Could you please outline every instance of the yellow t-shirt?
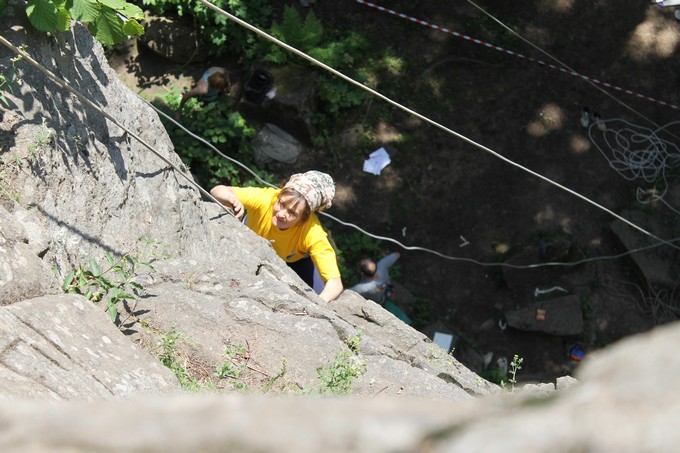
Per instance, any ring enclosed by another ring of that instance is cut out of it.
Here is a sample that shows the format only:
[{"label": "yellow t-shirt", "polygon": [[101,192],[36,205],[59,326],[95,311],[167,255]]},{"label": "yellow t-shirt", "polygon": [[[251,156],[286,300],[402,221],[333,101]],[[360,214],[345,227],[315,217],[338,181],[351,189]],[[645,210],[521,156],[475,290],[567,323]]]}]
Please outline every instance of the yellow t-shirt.
[{"label": "yellow t-shirt", "polygon": [[278,256],[290,263],[298,261],[309,255],[324,282],[329,279],[341,277],[337,263],[336,253],[328,240],[327,235],[314,212],[308,220],[285,230],[278,229],[272,223],[274,206],[281,190],[271,188],[233,187],[234,192],[247,211],[247,226],[264,238],[270,241]]}]

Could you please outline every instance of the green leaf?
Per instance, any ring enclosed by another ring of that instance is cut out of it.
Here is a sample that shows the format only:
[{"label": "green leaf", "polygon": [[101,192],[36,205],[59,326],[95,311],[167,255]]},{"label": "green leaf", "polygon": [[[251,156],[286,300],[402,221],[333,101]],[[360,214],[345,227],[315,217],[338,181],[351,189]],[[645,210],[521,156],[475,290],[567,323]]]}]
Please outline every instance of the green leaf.
[{"label": "green leaf", "polygon": [[305,44],[304,48],[309,49],[315,47],[320,44],[322,39],[323,33],[323,27],[321,23],[317,18],[313,10],[310,10],[305,19],[304,26],[304,30],[306,34],[303,39]]},{"label": "green leaf", "polygon": [[100,14],[101,8],[99,4],[96,0],[74,0],[73,5],[71,9],[74,19],[75,19],[81,22],[94,22]]},{"label": "green leaf", "polygon": [[109,267],[113,267],[115,265],[115,261],[111,253],[109,252],[108,252],[104,255],[109,265]]},{"label": "green leaf", "polygon": [[128,36],[139,36],[144,34],[144,30],[143,26],[139,24],[136,20],[129,20],[124,23],[123,28],[123,32]]},{"label": "green leaf", "polygon": [[0,0],[0,15],[4,15],[6,4],[6,0]]},{"label": "green leaf", "polygon": [[102,276],[100,276],[97,280],[97,282],[103,289],[108,291],[111,288],[115,286],[111,281]]},{"label": "green leaf", "polygon": [[88,276],[83,272],[77,276],[78,281],[77,286],[79,287],[83,287],[87,285],[88,283]]},{"label": "green leaf", "polygon": [[66,31],[70,29],[70,25],[72,16],[69,10],[63,2],[57,3],[58,14],[57,12],[57,18],[56,29],[62,31]]},{"label": "green leaf", "polygon": [[93,276],[98,278],[101,274],[101,269],[98,263],[92,258],[90,258],[89,261],[89,266]]},{"label": "green leaf", "polygon": [[143,10],[136,5],[129,3],[125,3],[125,8],[118,10],[129,19],[140,20],[144,20],[144,14]]},{"label": "green leaf", "polygon": [[115,323],[118,313],[117,311],[116,304],[109,301],[108,308],[107,310],[110,316],[111,320]]},{"label": "green leaf", "polygon": [[44,32],[54,31],[57,29],[58,17],[59,12],[57,6],[52,0],[28,0],[26,8],[26,13],[32,25],[37,29]]},{"label": "green leaf", "polygon": [[67,274],[63,281],[62,288],[65,292],[71,289],[70,287],[74,280],[75,276],[75,272],[70,272],[72,273]]},{"label": "green leaf", "polygon": [[103,6],[101,12],[101,14],[95,22],[90,24],[90,31],[94,34],[95,38],[103,44],[111,46],[124,41],[127,39],[127,35],[123,32],[122,21],[113,9]]},{"label": "green leaf", "polygon": [[126,1],[124,0],[99,0],[99,2],[103,6],[108,7],[114,10],[123,10],[126,6]]}]

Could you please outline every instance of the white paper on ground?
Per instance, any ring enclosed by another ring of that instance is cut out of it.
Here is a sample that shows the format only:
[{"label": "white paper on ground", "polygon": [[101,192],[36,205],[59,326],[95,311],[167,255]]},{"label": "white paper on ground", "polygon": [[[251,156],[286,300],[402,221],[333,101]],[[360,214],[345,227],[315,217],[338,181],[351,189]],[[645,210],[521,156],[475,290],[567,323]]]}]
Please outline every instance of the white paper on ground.
[{"label": "white paper on ground", "polygon": [[369,159],[365,160],[363,167],[363,171],[376,175],[380,175],[381,171],[388,165],[390,164],[391,160],[389,155],[385,149],[382,146],[381,148],[373,152],[369,155]]},{"label": "white paper on ground", "polygon": [[447,353],[450,351],[453,340],[453,335],[440,332],[435,332],[433,342],[444,349]]}]

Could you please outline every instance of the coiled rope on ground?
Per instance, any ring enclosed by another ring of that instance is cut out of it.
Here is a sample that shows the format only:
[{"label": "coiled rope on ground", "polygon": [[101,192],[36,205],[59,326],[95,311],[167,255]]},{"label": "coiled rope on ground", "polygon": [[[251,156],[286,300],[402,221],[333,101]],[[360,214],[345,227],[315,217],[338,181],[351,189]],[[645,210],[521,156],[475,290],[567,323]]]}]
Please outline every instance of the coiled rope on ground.
[{"label": "coiled rope on ground", "polygon": [[672,247],[680,250],[678,246],[674,244],[679,238],[672,240],[665,240],[628,220],[602,205],[587,197],[565,186],[518,163],[483,145],[397,102],[377,91],[353,79],[294,47],[289,45],[230,13],[205,0],[198,0],[201,4],[269,41],[277,45],[344,80],[353,85],[381,99],[389,104],[434,126],[492,155],[497,158],[570,194],[592,205],[637,230],[645,235]]},{"label": "coiled rope on ground", "polygon": [[588,128],[589,139],[607,161],[610,167],[623,178],[629,181],[642,181],[656,186],[651,190],[638,187],[636,191],[637,200],[642,204],[648,204],[655,201],[660,201],[676,214],[680,212],[664,200],[669,188],[669,182],[668,175],[670,171],[680,168],[680,149],[677,144],[660,136],[661,132],[672,126],[680,124],[680,121],[674,121],[655,129],[651,129],[620,118],[611,118],[590,124]]},{"label": "coiled rope on ground", "polygon": [[651,286],[645,291],[639,285],[624,280],[616,279],[606,274],[602,279],[602,285],[610,295],[612,295],[614,300],[623,301],[628,301],[634,303],[642,315],[651,319],[654,325],[663,324],[680,318],[680,280],[677,280],[673,288],[669,289],[662,288],[658,289]]}]

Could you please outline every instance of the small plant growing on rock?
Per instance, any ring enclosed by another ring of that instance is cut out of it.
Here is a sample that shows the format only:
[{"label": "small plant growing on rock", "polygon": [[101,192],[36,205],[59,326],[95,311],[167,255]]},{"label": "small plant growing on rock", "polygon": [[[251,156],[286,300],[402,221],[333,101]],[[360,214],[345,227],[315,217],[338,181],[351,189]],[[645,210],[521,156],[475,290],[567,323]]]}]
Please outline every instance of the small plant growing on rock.
[{"label": "small plant growing on rock", "polygon": [[189,340],[186,335],[176,330],[176,326],[173,324],[168,332],[164,333],[159,336],[159,345],[161,350],[157,357],[161,363],[175,374],[179,381],[183,389],[198,391],[209,387],[209,385],[194,378],[186,366],[188,360],[180,350],[180,343],[184,343],[189,344]]},{"label": "small plant growing on rock", "polygon": [[427,352],[426,360],[435,366],[445,369],[454,365],[455,361],[454,355],[455,349],[452,348],[448,353],[442,348],[431,343]]},{"label": "small plant growing on rock", "polygon": [[[502,389],[507,389],[508,383],[511,385],[509,391],[514,391],[517,380],[517,373],[522,367],[523,359],[516,354],[515,353],[508,369],[507,359],[502,358],[495,367],[486,370],[481,373],[481,377],[482,377],[489,381],[500,385]],[[501,366],[501,360],[503,363]]]},{"label": "small plant growing on rock", "polygon": [[521,366],[523,362],[523,358],[522,358],[515,354],[511,363],[509,372],[510,376],[509,381],[511,385],[511,391],[514,391],[517,381],[516,376],[518,371],[522,368]]},{"label": "small plant growing on rock", "polygon": [[0,102],[2,102],[6,107],[10,107],[10,105],[6,97],[3,93],[4,90],[9,90],[7,91],[12,92],[12,87],[9,81],[5,75],[0,73]]},{"label": "small plant growing on rock", "polygon": [[154,271],[153,267],[150,263],[144,262],[131,255],[127,254],[115,260],[112,254],[107,252],[104,256],[106,263],[104,268],[91,256],[86,263],[82,264],[75,270],[66,275],[62,284],[63,291],[67,293],[79,294],[96,303],[108,297],[106,310],[115,324],[118,319],[118,303],[126,300],[137,301],[144,290],[143,286],[134,280],[140,267],[145,267]]},{"label": "small plant growing on rock", "polygon": [[34,142],[28,146],[29,153],[31,158],[35,157],[37,151],[43,150],[45,148],[52,142],[52,139],[56,136],[56,132],[52,129],[47,126],[45,117],[43,118],[42,125],[40,130],[38,134],[36,134]]},{"label": "small plant growing on rock", "polygon": [[[11,68],[2,69],[3,71],[0,75],[0,101],[7,107],[11,106],[3,92],[14,93],[13,86],[15,84],[20,86],[23,82],[19,76],[16,64],[24,58],[20,55],[19,55],[10,59],[12,64]],[[26,45],[24,44],[19,47],[19,51],[26,52]],[[0,4],[2,4],[4,0],[0,0]]]},{"label": "small plant growing on rock", "polygon": [[268,380],[263,387],[263,391],[266,393],[271,389],[278,380],[284,377],[287,371],[287,360],[284,358],[282,361],[281,369],[276,375],[268,379]]},{"label": "small plant growing on rock", "polygon": [[142,319],[140,323],[146,331],[153,335],[156,339],[155,345],[148,348],[164,366],[174,373],[183,389],[196,392],[217,390],[217,386],[206,371],[211,366],[202,358],[194,353],[196,345],[192,342],[186,334],[177,331],[176,325],[172,324],[167,332]]},{"label": "small plant growing on rock", "polygon": [[243,374],[247,370],[244,361],[247,357],[246,351],[244,347],[240,345],[228,345],[225,349],[225,354],[226,360],[215,370],[215,376],[219,379],[225,379],[230,381],[234,388],[240,390],[245,389],[246,385],[240,380]]},{"label": "small plant growing on rock", "polygon": [[354,380],[362,375],[366,369],[366,361],[358,358],[358,345],[361,339],[359,333],[355,336],[347,339],[345,342],[347,348],[341,347],[336,355],[334,363],[326,368],[318,367],[317,374],[322,382],[322,387],[319,388],[319,393],[347,394],[351,389]]}]

